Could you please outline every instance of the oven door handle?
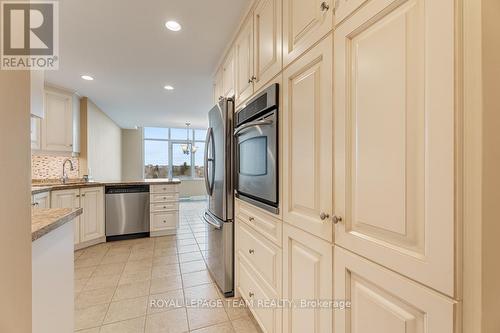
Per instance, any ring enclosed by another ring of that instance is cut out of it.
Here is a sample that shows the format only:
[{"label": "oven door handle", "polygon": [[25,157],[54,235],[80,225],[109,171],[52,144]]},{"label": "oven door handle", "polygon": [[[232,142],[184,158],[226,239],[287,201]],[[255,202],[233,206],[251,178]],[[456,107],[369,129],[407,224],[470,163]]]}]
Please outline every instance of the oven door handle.
[{"label": "oven door handle", "polygon": [[245,124],[242,125],[236,128],[234,132],[234,135],[236,135],[242,131],[251,127],[259,126],[264,125],[271,125],[275,122],[272,120],[267,119],[269,120],[261,120],[255,121]]},{"label": "oven door handle", "polygon": [[212,226],[217,229],[221,229],[222,227],[221,225],[213,221],[213,220],[210,215],[206,212],[205,211],[203,218],[206,223]]}]

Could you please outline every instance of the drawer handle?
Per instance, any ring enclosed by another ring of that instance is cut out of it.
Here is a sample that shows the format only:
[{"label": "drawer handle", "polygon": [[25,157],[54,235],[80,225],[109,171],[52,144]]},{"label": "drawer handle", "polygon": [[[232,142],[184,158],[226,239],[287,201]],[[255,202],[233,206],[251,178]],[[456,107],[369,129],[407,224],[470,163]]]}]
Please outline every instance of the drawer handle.
[{"label": "drawer handle", "polygon": [[254,254],[255,253],[254,249],[250,249],[248,250],[249,254]]},{"label": "drawer handle", "polygon": [[249,294],[248,294],[250,298],[254,297],[254,293],[253,292],[249,292]]},{"label": "drawer handle", "polygon": [[164,206],[162,207],[165,209],[168,207]]},{"label": "drawer handle", "polygon": [[254,217],[249,217],[248,220],[250,221],[254,221],[255,220]]}]

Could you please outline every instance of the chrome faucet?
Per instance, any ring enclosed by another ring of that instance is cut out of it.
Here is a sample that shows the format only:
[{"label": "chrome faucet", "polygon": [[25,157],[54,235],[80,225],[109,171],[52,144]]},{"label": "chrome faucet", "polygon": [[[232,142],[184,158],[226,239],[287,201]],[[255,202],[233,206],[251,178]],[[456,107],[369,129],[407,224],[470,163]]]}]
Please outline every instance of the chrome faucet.
[{"label": "chrome faucet", "polygon": [[64,160],[63,165],[62,180],[61,178],[62,183],[66,183],[69,178],[66,173],[65,168],[67,162],[71,163],[70,164],[70,171],[74,171],[74,167],[72,162],[71,159],[68,158]]}]

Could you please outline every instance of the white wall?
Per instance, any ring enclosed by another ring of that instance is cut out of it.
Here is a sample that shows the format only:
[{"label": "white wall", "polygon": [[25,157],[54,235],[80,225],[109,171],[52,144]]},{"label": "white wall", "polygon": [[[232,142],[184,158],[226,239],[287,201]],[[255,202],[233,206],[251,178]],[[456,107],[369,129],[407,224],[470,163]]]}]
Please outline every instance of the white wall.
[{"label": "white wall", "polygon": [[122,176],[122,152],[121,129],[116,123],[97,107],[94,103],[87,99],[88,103],[87,110],[87,140],[88,150],[87,154],[88,168],[89,175],[95,180],[100,181],[110,181],[121,180]]},{"label": "white wall", "polygon": [[31,153],[30,144],[30,76],[29,71],[12,71],[0,70],[0,173],[2,177],[2,183],[0,189],[0,332],[26,333],[31,332],[31,216],[30,202],[31,176],[30,157]]},{"label": "white wall", "polygon": [[142,129],[122,129],[122,179],[127,181],[134,180],[139,180],[143,179],[144,168],[143,161],[143,134]]}]

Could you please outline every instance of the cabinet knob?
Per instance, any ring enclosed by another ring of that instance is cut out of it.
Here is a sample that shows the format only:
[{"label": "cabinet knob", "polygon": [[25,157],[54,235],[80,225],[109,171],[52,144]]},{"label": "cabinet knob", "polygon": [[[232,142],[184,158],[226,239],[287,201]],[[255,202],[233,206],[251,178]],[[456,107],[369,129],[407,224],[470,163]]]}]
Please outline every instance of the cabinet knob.
[{"label": "cabinet knob", "polygon": [[255,220],[254,217],[249,217],[248,220],[250,221],[254,221]]},{"label": "cabinet knob", "polygon": [[255,250],[254,252],[254,249],[250,249],[248,250],[249,254],[254,254]]},{"label": "cabinet knob", "polygon": [[167,221],[165,220],[163,220],[163,223],[167,223]]},{"label": "cabinet knob", "polygon": [[328,11],[330,7],[329,8],[329,4],[325,1],[323,2],[322,2],[320,6],[322,12],[323,11]]},{"label": "cabinet knob", "polygon": [[79,198],[81,196],[77,194],[76,197]]},{"label": "cabinet knob", "polygon": [[251,77],[250,79],[249,77],[248,82],[248,83],[252,83],[253,82]]},{"label": "cabinet knob", "polygon": [[253,82],[257,80],[257,78],[254,74],[251,78],[252,83]]},{"label": "cabinet knob", "polygon": [[253,292],[249,292],[249,294],[248,294],[250,298],[254,297],[254,293]]},{"label": "cabinet knob", "polygon": [[342,222],[342,217],[340,216],[333,216],[333,219],[332,220],[334,224],[339,224],[337,223]]},{"label": "cabinet knob", "polygon": [[320,218],[321,220],[325,220],[329,218],[330,216],[330,215],[324,212],[321,212],[320,214]]}]

